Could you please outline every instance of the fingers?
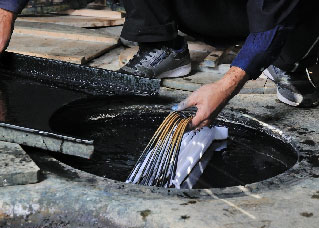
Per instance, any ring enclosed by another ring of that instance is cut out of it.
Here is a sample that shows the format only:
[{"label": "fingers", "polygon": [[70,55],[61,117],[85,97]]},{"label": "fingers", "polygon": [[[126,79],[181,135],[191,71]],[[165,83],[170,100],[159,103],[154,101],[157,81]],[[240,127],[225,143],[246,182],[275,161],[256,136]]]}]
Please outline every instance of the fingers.
[{"label": "fingers", "polygon": [[188,127],[188,129],[193,130],[201,129],[202,128],[206,126],[209,126],[211,124],[212,120],[211,119],[208,119],[204,120],[198,123],[191,121]]},{"label": "fingers", "polygon": [[190,127],[192,129],[197,129],[201,128],[205,126],[208,126],[211,122],[210,116],[211,115],[207,114],[200,109],[199,108],[196,114],[193,118],[191,122]]},{"label": "fingers", "polygon": [[172,109],[174,111],[181,111],[190,107],[195,106],[195,103],[192,95],[190,96],[184,100],[182,101],[178,104],[173,106]]},{"label": "fingers", "polygon": [[195,115],[190,123],[188,128],[191,129],[196,129],[209,125],[211,122],[210,117],[209,119],[210,114],[205,111],[205,108],[203,111],[203,105],[198,104],[197,94],[198,93],[194,92],[186,99],[182,101],[178,104],[173,106],[172,109],[174,111],[181,111],[185,109],[190,107],[195,106],[198,108],[196,115]]},{"label": "fingers", "polygon": [[202,96],[199,90],[193,92],[188,98],[182,101],[178,104],[173,106],[172,109],[174,111],[181,111],[185,109],[190,107],[195,106],[198,108],[196,115],[193,118],[188,127],[190,129],[197,129],[202,127],[207,126],[211,123],[210,114],[210,110],[208,107],[207,102],[203,102]]},{"label": "fingers", "polygon": [[210,119],[208,119],[204,121],[199,124],[195,129],[201,129],[201,128],[209,126],[212,122],[212,120]]}]

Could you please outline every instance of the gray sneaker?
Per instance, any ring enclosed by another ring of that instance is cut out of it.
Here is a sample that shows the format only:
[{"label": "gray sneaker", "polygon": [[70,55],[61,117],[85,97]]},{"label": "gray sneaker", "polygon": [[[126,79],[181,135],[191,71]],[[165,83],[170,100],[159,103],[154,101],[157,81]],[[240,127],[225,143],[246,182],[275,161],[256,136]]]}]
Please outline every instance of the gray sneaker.
[{"label": "gray sneaker", "polygon": [[131,74],[144,77],[153,78],[172,78],[184,76],[190,73],[191,69],[191,65],[190,56],[187,44],[185,41],[182,47],[180,50],[176,50],[161,44],[156,45],[144,44],[140,44],[139,50],[137,54],[124,66],[118,72]]},{"label": "gray sneaker", "polygon": [[309,79],[309,75],[306,69],[304,73],[302,72],[293,72],[289,73],[278,68],[272,65],[263,72],[270,80],[274,81],[277,86],[277,96],[279,100],[286,104],[293,106],[300,107],[304,107],[308,108],[317,106],[319,103],[319,94],[318,90],[312,83]]}]

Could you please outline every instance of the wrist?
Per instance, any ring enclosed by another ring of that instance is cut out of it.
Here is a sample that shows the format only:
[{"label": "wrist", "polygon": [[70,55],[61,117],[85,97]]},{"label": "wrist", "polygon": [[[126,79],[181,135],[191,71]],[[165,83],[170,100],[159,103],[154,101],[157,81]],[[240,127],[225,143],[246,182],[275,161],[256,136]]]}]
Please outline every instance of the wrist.
[{"label": "wrist", "polygon": [[221,86],[222,88],[226,88],[230,90],[236,90],[239,86],[240,88],[249,80],[249,76],[246,73],[245,71],[240,68],[232,66],[229,71],[218,81],[220,87]]},{"label": "wrist", "polygon": [[228,100],[237,94],[244,85],[249,79],[249,77],[246,73],[245,71],[240,68],[236,67],[231,67],[230,69],[220,80],[215,83],[211,84],[213,89],[217,89],[222,93],[225,100]]},{"label": "wrist", "polygon": [[243,81],[246,82],[249,78],[245,71],[238,67],[232,66],[224,76],[221,80],[226,83],[230,85],[236,85]]}]

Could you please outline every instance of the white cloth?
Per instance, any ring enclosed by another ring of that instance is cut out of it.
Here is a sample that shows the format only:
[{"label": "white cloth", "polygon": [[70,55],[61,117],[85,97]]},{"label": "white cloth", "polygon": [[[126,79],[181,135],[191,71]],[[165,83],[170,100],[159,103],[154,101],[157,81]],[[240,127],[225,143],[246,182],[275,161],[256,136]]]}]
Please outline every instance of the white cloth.
[{"label": "white cloth", "polygon": [[[200,160],[203,156],[206,151],[210,146],[214,140],[223,140],[227,139],[228,135],[228,128],[224,127],[204,127],[199,130],[195,130],[185,133],[182,140],[179,152],[177,165],[176,170],[175,178],[171,182],[166,184],[166,186],[170,186],[174,184],[176,188],[181,188],[181,185],[186,178],[188,188],[192,188],[200,176],[203,172],[209,160],[206,159],[199,163]],[[151,162],[155,160],[155,155],[152,150],[146,157],[143,162],[139,163],[135,168],[133,172],[138,171],[134,178],[131,176],[127,179],[126,183],[137,183],[140,178],[142,174],[142,170],[146,167],[146,170],[151,170],[149,169],[157,164],[158,172],[152,179],[156,176],[157,178],[161,173],[162,160],[158,160],[156,164]],[[197,163],[199,168],[194,169],[194,174],[190,175],[190,174]],[[163,141],[171,141],[171,136],[169,136]],[[165,154],[165,149],[160,151]],[[222,148],[226,147],[223,144]],[[147,164],[148,159],[150,162]]]},{"label": "white cloth", "polygon": [[[214,140],[224,140],[228,138],[228,128],[224,127],[205,127],[199,130],[189,132],[184,134],[179,154],[178,159],[175,178],[172,182],[176,188],[180,188],[181,185],[187,176],[190,175],[194,167],[200,160],[204,155],[204,154]],[[202,174],[209,160],[207,159],[200,164],[199,169]],[[226,146],[224,144],[222,147],[216,149],[221,149]],[[191,185],[195,184],[193,180]]]},{"label": "white cloth", "polygon": [[196,184],[206,168],[206,167],[211,159],[215,151],[220,151],[226,148],[227,148],[227,141],[223,140],[225,141],[215,142],[211,145],[215,147],[211,148],[210,149],[210,150],[205,152],[201,159],[198,162],[194,167],[191,172],[181,184],[177,182],[175,188],[180,189],[192,189],[195,184]]}]

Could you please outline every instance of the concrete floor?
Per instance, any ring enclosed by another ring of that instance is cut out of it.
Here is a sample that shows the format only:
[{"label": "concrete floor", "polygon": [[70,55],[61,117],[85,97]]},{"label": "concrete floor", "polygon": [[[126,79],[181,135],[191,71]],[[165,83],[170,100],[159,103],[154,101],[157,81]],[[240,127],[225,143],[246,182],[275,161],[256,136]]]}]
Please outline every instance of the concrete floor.
[{"label": "concrete floor", "polygon": [[[284,134],[289,135],[300,152],[300,161],[293,168],[278,176],[258,183],[222,189],[190,190],[172,190],[131,185],[101,178],[73,169],[43,154],[33,153],[29,154],[41,169],[43,174],[41,181],[36,184],[0,187],[0,224],[4,227],[18,227],[21,223],[25,227],[76,227],[243,227],[318,227],[319,217],[319,152],[318,148],[319,136],[319,129],[316,124],[319,109],[298,109],[287,106],[278,102],[275,95],[253,95],[243,94],[235,97],[225,109],[223,114],[234,113],[240,118],[247,118],[247,115],[256,118],[281,130]],[[161,96],[176,97],[178,101],[188,93],[162,89]]]},{"label": "concrete floor", "polygon": [[[248,118],[258,122],[262,120],[262,125],[281,135],[288,135],[287,140],[291,141],[300,152],[300,161],[293,167],[285,173],[261,182],[246,185],[220,189],[186,190],[164,189],[127,184],[94,176],[72,168],[57,161],[51,157],[35,151],[28,154],[41,169],[42,174],[38,183],[34,184],[0,187],[0,227],[178,227],[245,228],[249,227],[268,228],[288,227],[313,228],[319,227],[319,128],[317,122],[319,108],[309,109],[301,109],[290,107],[279,102],[276,98],[274,85],[261,78],[260,80],[251,82],[242,93],[233,98],[223,111],[222,115],[233,115],[240,119]],[[173,79],[166,81],[160,92],[159,96],[172,98],[177,102],[183,99],[201,84],[216,80],[222,74],[217,71],[213,73],[199,73],[189,76],[187,80],[183,79]],[[90,65],[115,70],[118,62],[117,57],[123,47],[119,47],[107,54],[93,61]]]}]

